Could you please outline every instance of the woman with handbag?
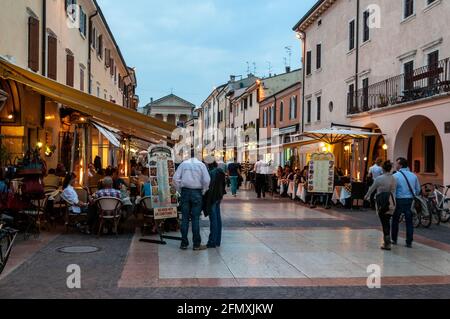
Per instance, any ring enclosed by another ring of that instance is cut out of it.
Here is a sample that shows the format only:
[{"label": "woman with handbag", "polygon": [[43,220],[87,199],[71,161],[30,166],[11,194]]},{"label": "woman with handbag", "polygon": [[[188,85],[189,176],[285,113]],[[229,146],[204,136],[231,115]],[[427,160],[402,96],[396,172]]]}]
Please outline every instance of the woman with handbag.
[{"label": "woman with handbag", "polygon": [[391,231],[390,226],[391,219],[395,210],[395,195],[397,182],[391,172],[394,165],[389,161],[385,161],[382,166],[384,174],[376,178],[365,197],[365,200],[370,200],[372,194],[376,191],[375,201],[376,205],[376,210],[382,225],[384,237],[384,244],[380,249],[390,251],[391,249],[391,239],[390,235]]}]

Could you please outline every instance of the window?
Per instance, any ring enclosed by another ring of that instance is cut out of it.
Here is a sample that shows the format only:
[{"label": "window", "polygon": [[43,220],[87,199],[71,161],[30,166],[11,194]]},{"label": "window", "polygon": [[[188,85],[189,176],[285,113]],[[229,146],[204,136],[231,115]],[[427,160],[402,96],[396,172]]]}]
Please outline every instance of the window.
[{"label": "window", "polygon": [[249,104],[251,108],[253,105],[253,94],[250,94],[249,99]]},{"label": "window", "polygon": [[84,91],[85,78],[84,73],[84,68],[82,67],[80,67],[80,91]]},{"label": "window", "polygon": [[349,24],[349,51],[353,50],[355,47],[355,20],[352,20]]},{"label": "window", "polygon": [[91,43],[90,42],[91,46],[95,51],[97,47],[97,31],[93,25],[92,26],[92,21],[90,21],[90,25]]},{"label": "window", "polygon": [[263,127],[267,127],[267,110],[264,110],[263,115]]},{"label": "window", "polygon": [[111,57],[111,53],[110,49],[105,48],[105,67],[108,68],[110,67]]},{"label": "window", "polygon": [[296,96],[292,96],[290,100],[290,114],[289,116],[290,120],[295,119],[296,119],[297,115],[297,98]]},{"label": "window", "polygon": [[365,42],[369,40],[370,38],[370,30],[369,23],[370,13],[367,9],[363,14],[363,42]]},{"label": "window", "polygon": [[309,75],[311,74],[311,70],[312,56],[312,52],[310,51],[307,52],[306,63],[306,74]]},{"label": "window", "polygon": [[66,56],[66,84],[69,86],[73,87],[74,85],[74,57],[73,55],[68,53]]},{"label": "window", "polygon": [[404,0],[404,19],[405,19],[413,15],[414,13],[414,0]]},{"label": "window", "polygon": [[48,53],[47,74],[48,78],[55,80],[57,80],[57,40],[55,36],[49,35],[48,38]]},{"label": "window", "polygon": [[28,24],[28,67],[36,73],[39,69],[39,20],[33,17],[29,17]]},{"label": "window", "polygon": [[318,96],[317,99],[317,121],[321,121],[321,96]]},{"label": "window", "polygon": [[427,0],[427,5],[430,5],[436,1],[434,0]]},{"label": "window", "polygon": [[306,123],[311,123],[311,100],[308,100],[307,103],[307,116]]},{"label": "window", "polygon": [[280,104],[280,122],[282,122],[284,118],[284,105],[283,100]]},{"label": "window", "polygon": [[365,108],[368,108],[369,104],[369,80],[368,78],[364,78],[362,82],[363,90],[363,94],[362,101],[363,105],[361,105]]},{"label": "window", "polygon": [[97,54],[101,59],[103,56],[103,36],[101,35],[99,35],[98,38]]},{"label": "window", "polygon": [[414,75],[414,61],[410,61],[404,64],[404,88],[405,90],[409,90],[413,89],[414,83],[413,79]]},{"label": "window", "polygon": [[425,173],[435,173],[436,163],[436,136],[432,135],[428,136],[424,136],[425,157]]},{"label": "window", "polygon": [[354,84],[350,84],[349,86],[348,95],[348,100],[347,102],[349,110],[352,110],[354,108],[355,104],[355,86]]},{"label": "window", "polygon": [[317,44],[316,49],[317,52],[315,53],[317,54],[316,57],[316,69],[320,69],[321,67],[321,60],[322,46],[321,44]]},{"label": "window", "polygon": [[428,54],[427,59],[428,64],[428,68],[430,72],[430,76],[428,79],[428,84],[429,86],[433,86],[437,84],[439,80],[439,74],[438,70],[439,64],[439,52],[438,50]]},{"label": "window", "polygon": [[275,106],[272,106],[271,109],[271,125],[275,125],[276,112],[275,111]]},{"label": "window", "polygon": [[80,23],[79,30],[81,34],[85,37],[86,37],[87,33],[87,16],[80,6]]}]

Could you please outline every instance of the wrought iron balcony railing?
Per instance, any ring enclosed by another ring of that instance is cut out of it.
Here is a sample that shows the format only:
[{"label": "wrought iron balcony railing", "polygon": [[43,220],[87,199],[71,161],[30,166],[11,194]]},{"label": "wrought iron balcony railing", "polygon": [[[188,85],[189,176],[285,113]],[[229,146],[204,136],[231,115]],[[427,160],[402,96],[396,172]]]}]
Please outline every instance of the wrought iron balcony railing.
[{"label": "wrought iron balcony railing", "polygon": [[368,86],[361,89],[355,92],[349,92],[347,95],[347,115],[357,114],[398,104],[427,98],[447,92],[450,92],[450,57],[436,63],[422,67]]}]

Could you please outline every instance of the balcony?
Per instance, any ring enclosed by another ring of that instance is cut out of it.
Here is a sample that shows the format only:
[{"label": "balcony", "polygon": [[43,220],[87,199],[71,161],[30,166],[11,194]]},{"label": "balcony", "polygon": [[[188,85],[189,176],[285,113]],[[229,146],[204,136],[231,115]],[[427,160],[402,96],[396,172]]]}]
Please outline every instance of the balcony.
[{"label": "balcony", "polygon": [[415,101],[450,92],[450,57],[430,65],[425,66],[385,80],[361,89],[355,92],[349,92],[347,99],[347,115],[354,115],[395,105]]}]

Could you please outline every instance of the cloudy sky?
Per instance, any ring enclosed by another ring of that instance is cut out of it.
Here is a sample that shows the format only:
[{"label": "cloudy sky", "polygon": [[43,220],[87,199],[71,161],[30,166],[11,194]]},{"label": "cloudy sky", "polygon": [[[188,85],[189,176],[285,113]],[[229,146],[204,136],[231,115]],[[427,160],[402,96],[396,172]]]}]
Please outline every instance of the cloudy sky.
[{"label": "cloudy sky", "polygon": [[228,81],[230,75],[247,75],[247,61],[253,73],[255,63],[257,76],[268,76],[270,63],[272,73],[280,74],[285,68],[285,58],[289,64],[289,56],[285,47],[291,47],[292,52],[291,63],[292,68],[298,68],[300,64],[300,44],[291,28],[316,1],[312,0],[128,0],[124,1],[110,0],[98,0],[101,7],[129,66],[136,66],[138,79],[138,91],[142,107],[149,102],[151,97],[156,99],[172,92],[197,105],[201,104],[214,87]]}]

